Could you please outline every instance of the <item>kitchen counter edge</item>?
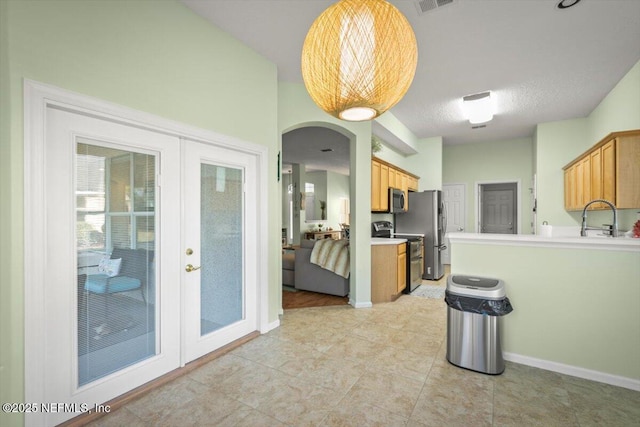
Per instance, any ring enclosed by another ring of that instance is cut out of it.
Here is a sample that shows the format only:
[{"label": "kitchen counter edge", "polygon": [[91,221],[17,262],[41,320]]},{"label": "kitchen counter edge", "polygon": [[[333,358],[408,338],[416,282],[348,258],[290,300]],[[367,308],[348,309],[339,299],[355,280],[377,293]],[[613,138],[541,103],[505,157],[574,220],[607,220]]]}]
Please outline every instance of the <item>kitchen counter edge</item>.
[{"label": "kitchen counter edge", "polygon": [[371,244],[372,246],[377,245],[396,245],[400,244],[408,242],[407,241],[407,239],[399,238],[384,238],[372,237],[371,240]]},{"label": "kitchen counter edge", "polygon": [[585,237],[546,237],[537,235],[523,234],[516,235],[508,234],[470,233],[459,233],[448,233],[446,237],[453,243],[480,244],[547,247],[623,251],[640,252],[640,239],[635,238]]}]

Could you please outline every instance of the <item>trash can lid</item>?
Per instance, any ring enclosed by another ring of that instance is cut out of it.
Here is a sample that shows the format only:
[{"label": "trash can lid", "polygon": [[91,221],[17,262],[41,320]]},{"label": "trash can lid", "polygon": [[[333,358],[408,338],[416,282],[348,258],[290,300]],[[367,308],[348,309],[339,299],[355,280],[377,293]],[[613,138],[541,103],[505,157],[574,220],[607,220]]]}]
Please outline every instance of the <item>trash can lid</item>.
[{"label": "trash can lid", "polygon": [[484,299],[500,299],[506,297],[504,282],[498,279],[465,275],[449,275],[447,282],[447,291],[457,295],[476,297]]}]

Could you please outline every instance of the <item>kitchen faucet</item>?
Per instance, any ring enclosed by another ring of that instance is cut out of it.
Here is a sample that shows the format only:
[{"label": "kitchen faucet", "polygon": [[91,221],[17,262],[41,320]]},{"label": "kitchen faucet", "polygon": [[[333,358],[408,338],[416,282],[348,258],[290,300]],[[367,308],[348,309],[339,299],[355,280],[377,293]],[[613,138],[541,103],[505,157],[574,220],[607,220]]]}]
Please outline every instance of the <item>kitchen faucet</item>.
[{"label": "kitchen faucet", "polygon": [[587,230],[592,229],[599,229],[597,228],[591,228],[587,227],[586,223],[587,219],[587,208],[592,204],[598,202],[605,203],[610,207],[613,212],[613,228],[611,231],[611,237],[618,237],[618,232],[617,211],[616,207],[610,202],[606,200],[602,199],[596,199],[587,203],[584,208],[582,214],[582,223],[580,235],[583,236],[587,236]]}]

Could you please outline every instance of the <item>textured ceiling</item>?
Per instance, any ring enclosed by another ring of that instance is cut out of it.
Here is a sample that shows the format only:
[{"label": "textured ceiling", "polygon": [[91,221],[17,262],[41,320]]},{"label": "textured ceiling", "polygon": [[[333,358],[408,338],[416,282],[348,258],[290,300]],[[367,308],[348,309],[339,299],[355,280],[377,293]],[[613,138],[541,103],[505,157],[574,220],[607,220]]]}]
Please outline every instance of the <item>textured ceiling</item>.
[{"label": "textured ceiling", "polygon": [[[418,41],[419,56],[416,76],[406,96],[390,111],[419,138],[442,136],[445,144],[475,143],[532,136],[536,124],[587,116],[640,58],[640,0],[583,0],[570,8],[561,10],[556,7],[558,0],[454,0],[451,4],[420,14],[413,0],[391,0],[411,22]],[[280,81],[301,82],[300,55],[304,38],[312,22],[333,0],[182,0],[188,7],[277,64]],[[497,98],[497,113],[486,128],[472,130],[461,114],[461,98],[466,95],[491,90]]]}]

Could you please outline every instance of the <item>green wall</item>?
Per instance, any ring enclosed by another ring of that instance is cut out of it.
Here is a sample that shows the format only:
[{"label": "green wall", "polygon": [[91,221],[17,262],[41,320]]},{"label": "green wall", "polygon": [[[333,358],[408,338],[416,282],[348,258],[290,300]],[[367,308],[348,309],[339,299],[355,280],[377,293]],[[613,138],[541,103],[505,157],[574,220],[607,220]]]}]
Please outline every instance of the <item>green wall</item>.
[{"label": "green wall", "polygon": [[[581,212],[565,212],[564,207],[563,167],[599,141],[611,132],[636,129],[640,129],[640,60],[632,68],[593,111],[588,117],[537,125],[536,139],[537,155],[535,166],[538,180],[538,226],[546,219],[551,225],[562,226],[581,226]],[[619,210],[619,226],[621,230],[628,230],[636,220],[636,209]],[[611,221],[611,211],[589,212],[589,225],[597,226]]]},{"label": "green wall", "polygon": [[[11,103],[9,71],[8,63],[9,59],[8,2],[0,1],[0,402],[21,402],[22,382],[22,353],[19,346],[21,342],[21,330],[12,326],[17,322],[20,326],[20,313],[14,313],[14,301],[21,301],[19,296],[13,297],[12,293],[17,293],[21,291],[20,287],[9,286],[14,277],[19,277],[18,266],[12,267],[14,263],[13,248],[18,247],[14,240],[19,237],[17,233],[12,232],[13,224],[12,219],[15,214],[12,192],[16,191],[12,187],[13,165],[19,166],[19,162],[14,162],[12,157],[11,134],[11,120],[10,109]],[[15,416],[13,421],[9,421],[9,416],[0,412],[0,425],[18,424],[19,418]]]},{"label": "green wall", "polygon": [[640,60],[634,66],[589,116],[588,125],[589,140],[594,143],[600,140],[612,131],[616,131],[631,130],[640,128]]},{"label": "green wall", "polygon": [[[389,111],[375,120],[377,122],[397,138],[416,151],[416,154],[406,155],[399,152],[394,148],[391,148],[388,143],[384,143],[381,151],[375,154],[375,156],[420,177],[419,186],[420,191],[435,189],[441,189],[442,183],[442,156],[443,144],[442,137],[435,137],[419,139]],[[379,138],[384,142],[384,138]]]},{"label": "green wall", "polygon": [[544,361],[559,363],[640,381],[640,335],[638,331],[640,316],[638,305],[640,298],[640,266],[638,252],[479,244],[472,244],[453,242],[452,247],[452,274],[465,274],[499,278],[505,282],[507,295],[515,310],[503,318],[503,351]]},{"label": "green wall", "polygon": [[[45,1],[1,0],[0,4],[1,112],[0,201],[1,226],[0,254],[0,399],[4,402],[19,402],[24,400],[23,304],[23,79],[30,79],[105,100],[268,147],[269,153],[269,200],[279,200],[280,190],[276,178],[276,155],[279,146],[277,114],[278,90],[276,66],[225,33],[215,28],[177,1],[113,1],[105,0],[83,1]],[[278,296],[280,203],[271,203],[263,208],[270,225],[269,277],[264,280],[270,290],[269,321],[276,322],[280,304]],[[22,425],[22,417],[0,414],[0,426]]]},{"label": "green wall", "polygon": [[466,230],[471,233],[476,227],[477,222],[475,188],[476,182],[499,181],[520,181],[521,187],[521,234],[531,233],[532,212],[530,187],[532,187],[533,172],[532,168],[533,160],[533,141],[530,137],[511,140],[490,142],[477,144],[445,145],[443,151],[443,184],[466,184]]}]

